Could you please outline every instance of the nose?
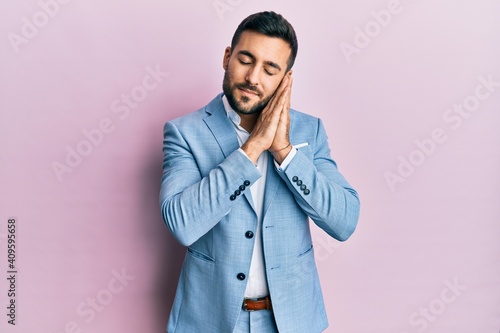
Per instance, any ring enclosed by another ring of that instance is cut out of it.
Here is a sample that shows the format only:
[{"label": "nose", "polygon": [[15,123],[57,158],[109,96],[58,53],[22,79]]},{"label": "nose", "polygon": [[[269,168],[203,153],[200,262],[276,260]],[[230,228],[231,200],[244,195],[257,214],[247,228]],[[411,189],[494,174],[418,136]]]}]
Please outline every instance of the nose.
[{"label": "nose", "polygon": [[253,86],[257,86],[259,82],[259,71],[257,67],[258,66],[251,66],[248,70],[246,78],[245,78],[248,83]]}]

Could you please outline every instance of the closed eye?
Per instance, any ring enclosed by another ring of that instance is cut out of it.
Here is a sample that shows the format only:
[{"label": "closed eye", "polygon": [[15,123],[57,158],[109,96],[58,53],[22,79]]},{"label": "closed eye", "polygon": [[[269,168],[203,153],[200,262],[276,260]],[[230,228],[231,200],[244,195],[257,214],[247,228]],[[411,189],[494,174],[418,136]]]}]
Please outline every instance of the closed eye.
[{"label": "closed eye", "polygon": [[272,76],[276,74],[269,71],[270,70],[265,69],[266,74],[270,76]]}]

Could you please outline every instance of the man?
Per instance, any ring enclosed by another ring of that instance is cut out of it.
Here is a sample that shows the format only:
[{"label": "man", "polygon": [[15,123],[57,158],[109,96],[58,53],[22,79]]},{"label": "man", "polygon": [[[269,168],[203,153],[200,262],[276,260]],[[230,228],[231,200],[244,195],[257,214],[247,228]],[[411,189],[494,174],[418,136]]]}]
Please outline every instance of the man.
[{"label": "man", "polygon": [[315,263],[308,217],[331,236],[340,241],[346,240],[356,228],[359,212],[359,202],[357,194],[340,174],[330,155],[326,134],[321,120],[290,109],[292,82],[291,70],[297,53],[297,39],[293,28],[282,16],[272,12],[263,12],[249,16],[237,28],[230,47],[226,48],[223,59],[224,76],[222,93],[198,111],[166,123],[164,131],[164,158],[160,202],[162,215],[169,229],[179,242],[188,247],[167,329],[171,333],[280,332],[321,333],[328,325]]}]

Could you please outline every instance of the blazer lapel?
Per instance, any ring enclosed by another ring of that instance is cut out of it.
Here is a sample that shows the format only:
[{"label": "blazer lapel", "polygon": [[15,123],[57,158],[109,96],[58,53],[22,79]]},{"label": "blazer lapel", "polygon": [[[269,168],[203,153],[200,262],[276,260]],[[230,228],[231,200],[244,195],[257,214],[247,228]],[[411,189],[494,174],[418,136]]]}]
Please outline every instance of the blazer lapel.
[{"label": "blazer lapel", "polygon": [[[232,153],[239,148],[239,143],[233,125],[227,115],[222,102],[222,94],[220,94],[208,104],[205,111],[210,115],[204,119],[206,124],[214,136],[214,137],[221,149],[224,156],[227,157]],[[255,212],[255,209],[250,191],[245,191],[243,194]]]},{"label": "blazer lapel", "polygon": [[271,153],[267,152],[263,152],[268,154],[267,178],[266,179],[265,191],[263,209],[263,217],[266,213],[275,196],[280,183],[281,179],[277,172],[275,170],[274,159]]},{"label": "blazer lapel", "polygon": [[206,112],[211,115],[207,117],[204,120],[218,143],[225,157],[229,156],[234,151],[239,148],[238,140],[232,124],[228,118],[221,99],[221,95],[218,95],[214,100],[207,105]]}]

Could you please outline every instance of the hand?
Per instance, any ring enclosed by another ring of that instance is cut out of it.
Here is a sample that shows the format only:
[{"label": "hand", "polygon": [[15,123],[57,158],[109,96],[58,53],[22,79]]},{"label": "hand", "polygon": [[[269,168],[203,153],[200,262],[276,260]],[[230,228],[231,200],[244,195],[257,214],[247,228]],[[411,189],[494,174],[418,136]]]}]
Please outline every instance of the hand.
[{"label": "hand", "polygon": [[[288,138],[289,116],[290,95],[291,81],[291,71],[285,75],[275,93],[266,106],[259,117],[254,127],[250,137],[247,141],[241,148],[254,163],[255,163],[262,152],[270,148],[274,145],[278,145]],[[287,142],[282,148],[286,146]]]},{"label": "hand", "polygon": [[291,143],[289,138],[290,118],[290,104],[291,92],[293,83],[293,79],[290,74],[289,86],[286,94],[285,101],[285,105],[281,112],[278,125],[274,139],[272,144],[269,150],[270,150],[278,164],[281,164],[288,154],[292,148]]}]

